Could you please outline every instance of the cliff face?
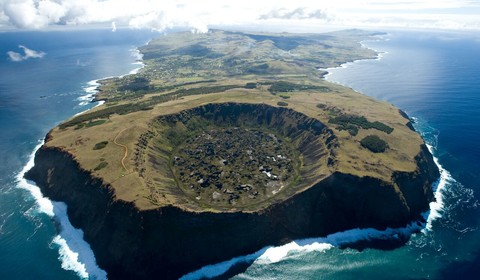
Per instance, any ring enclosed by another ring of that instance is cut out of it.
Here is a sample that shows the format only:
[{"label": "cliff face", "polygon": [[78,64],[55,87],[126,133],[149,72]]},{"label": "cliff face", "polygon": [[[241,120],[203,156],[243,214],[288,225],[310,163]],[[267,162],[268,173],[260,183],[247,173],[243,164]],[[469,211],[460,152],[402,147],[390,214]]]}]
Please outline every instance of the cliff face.
[{"label": "cliff face", "polygon": [[69,218],[74,226],[82,229],[96,256],[99,266],[107,271],[109,279],[148,279],[154,277],[165,279],[174,279],[205,265],[227,260],[233,257],[254,252],[267,245],[278,245],[294,239],[317,236],[358,227],[372,227],[379,228],[403,226],[412,220],[421,218],[421,212],[426,211],[433,196],[431,186],[438,177],[438,170],[424,145],[416,158],[418,169],[413,173],[395,173],[392,179],[397,186],[397,190],[389,183],[370,177],[361,178],[336,172],[316,185],[284,201],[259,212],[249,213],[199,213],[187,212],[172,206],[140,212],[133,204],[117,200],[109,186],[104,185],[101,180],[93,178],[89,172],[82,170],[70,154],[60,149],[43,147],[37,151],[34,167],[26,174],[27,178],[36,182],[46,197],[67,203]]},{"label": "cliff face", "polygon": [[[431,186],[439,174],[430,154],[422,144],[422,139],[392,105],[377,101],[321,79],[318,68],[326,68],[353,60],[373,56],[375,52],[361,47],[358,41],[373,33],[346,31],[326,35],[280,34],[249,34],[216,31],[194,36],[186,33],[173,34],[152,42],[142,49],[148,67],[136,75],[106,80],[95,100],[107,100],[107,104],[75,117],[51,131],[44,146],[36,154],[35,165],[25,176],[37,183],[46,197],[67,203],[70,221],[74,226],[82,229],[96,256],[99,266],[107,271],[109,279],[174,279],[203,266],[254,252],[268,245],[279,245],[295,239],[319,236],[359,227],[398,227],[420,218],[433,198]],[[373,153],[359,144],[371,134],[388,143],[389,149],[382,153]],[[342,123],[330,121],[341,116],[346,117]]]}]

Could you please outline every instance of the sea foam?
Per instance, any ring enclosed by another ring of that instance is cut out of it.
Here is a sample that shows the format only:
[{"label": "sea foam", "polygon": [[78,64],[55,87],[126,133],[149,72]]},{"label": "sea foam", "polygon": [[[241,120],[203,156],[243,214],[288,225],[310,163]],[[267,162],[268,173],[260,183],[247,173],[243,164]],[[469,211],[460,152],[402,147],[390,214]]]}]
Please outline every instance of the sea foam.
[{"label": "sea foam", "polygon": [[[18,186],[28,191],[36,201],[38,207],[35,212],[39,213],[43,213],[56,220],[60,226],[59,234],[54,237],[50,246],[58,248],[61,267],[66,270],[75,271],[80,278],[85,279],[106,279],[108,274],[97,266],[94,254],[89,244],[83,238],[83,231],[72,226],[67,215],[67,206],[62,202],[51,201],[43,196],[39,188],[32,182],[24,179],[24,174],[34,166],[34,161],[35,153],[44,143],[43,141],[35,147],[34,151],[30,156],[28,162],[22,170],[17,176]],[[106,78],[92,80],[87,83],[83,90],[86,94],[76,98],[80,102],[78,106],[85,106],[92,103],[100,85],[99,80],[111,78],[113,77],[104,77]],[[132,50],[132,55],[136,58],[136,62],[131,64],[138,64],[142,66],[133,70],[128,74],[135,74],[146,65],[141,62],[142,56],[138,49]],[[95,107],[102,105],[105,101],[98,101]],[[90,108],[76,114],[76,116],[90,110]]]},{"label": "sea foam", "polygon": [[72,226],[67,215],[67,207],[65,203],[53,201],[55,218],[60,224],[60,234],[54,238],[53,243],[59,245],[60,259],[62,263],[62,268],[75,271],[81,278],[96,279],[107,279],[107,273],[97,266],[95,257],[89,244],[83,239],[84,235],[83,231]]},{"label": "sea foam", "polygon": [[[366,61],[375,60],[380,60],[384,58],[385,56],[389,54],[388,51],[384,51],[372,48],[365,43],[369,42],[382,41],[387,41],[391,39],[387,38],[391,35],[389,34],[385,35],[378,35],[371,39],[362,41],[360,43],[363,48],[371,49],[372,50],[376,53],[376,57],[374,58],[370,58],[360,59],[343,63],[338,66],[334,67],[326,68],[319,68],[318,70],[328,72],[324,76],[325,79],[328,80],[327,78],[333,74],[331,70],[337,69],[340,68],[348,68],[353,65]],[[343,86],[348,86],[346,85],[336,81],[330,81],[332,80],[329,81]]]},{"label": "sea foam", "polygon": [[[430,203],[430,210],[424,213],[426,223],[413,222],[402,228],[388,228],[385,230],[380,230],[371,228],[359,229],[354,229],[331,234],[325,237],[297,240],[281,246],[275,247],[266,247],[250,255],[239,257],[220,263],[206,266],[198,270],[185,275],[180,279],[187,280],[217,277],[223,274],[237,264],[246,263],[252,263],[266,264],[278,262],[286,258],[293,253],[310,252],[312,251],[323,252],[333,248],[362,241],[375,240],[401,241],[406,237],[418,232],[425,234],[432,230],[433,226],[432,223],[437,219],[442,217],[442,212],[444,208],[443,193],[448,185],[454,181],[449,172],[442,167],[435,155],[433,158],[440,172],[440,177],[436,183],[432,186],[434,193],[435,201]],[[436,152],[432,143],[426,145],[432,155]]]},{"label": "sea foam", "polygon": [[[455,180],[447,170],[443,168],[439,162],[438,158],[434,156],[437,143],[437,140],[435,136],[432,138],[427,135],[432,133],[428,130],[434,129],[425,124],[418,125],[419,119],[412,117],[413,123],[416,124],[415,129],[420,132],[427,143],[427,148],[433,156],[433,160],[440,172],[440,178],[432,185],[435,201],[431,202],[429,206],[430,210],[422,214],[426,221],[425,228],[421,231],[425,233],[428,231],[432,230],[432,224],[436,219],[441,218],[444,207],[444,195],[445,189],[449,183],[455,183]],[[381,40],[386,41],[390,40],[388,33],[386,36],[378,36],[377,39],[362,41],[361,43],[362,47],[374,50],[377,54],[376,60],[382,60],[388,52],[375,49],[365,44],[366,42],[377,41]],[[338,67],[334,67],[325,69],[320,69],[328,72],[325,76],[325,80],[332,74],[331,69],[345,68],[369,59],[361,59],[342,64]],[[329,81],[345,86],[347,86],[336,81]],[[428,127],[427,131],[421,131],[424,127]],[[432,139],[425,139],[430,138]]]},{"label": "sea foam", "polygon": [[216,264],[206,266],[198,270],[185,275],[179,279],[186,280],[191,280],[216,277],[220,276],[236,265],[244,263],[270,264],[284,260],[290,255],[306,252],[324,252],[333,248],[355,243],[360,241],[383,240],[393,241],[398,240],[405,240],[404,236],[409,236],[414,233],[418,232],[423,228],[423,224],[417,222],[413,222],[402,228],[388,228],[385,230],[379,230],[371,228],[359,229],[354,229],[331,234],[324,237],[303,239],[294,241],[278,247],[269,246],[249,255],[237,257],[227,261]]},{"label": "sea foam", "polygon": [[[438,158],[434,156],[433,159],[438,168],[440,173],[440,177],[436,183],[432,186],[434,193],[435,201],[430,202],[430,210],[427,217],[427,222],[425,227],[424,232],[432,230],[432,224],[436,219],[441,218],[444,207],[443,193],[448,183],[452,183],[454,180],[448,171],[442,167],[438,160]],[[433,156],[434,153],[434,147],[427,144],[428,149]]]},{"label": "sea foam", "polygon": [[[132,63],[132,65],[139,65],[139,67],[132,69],[128,74],[124,75],[114,76],[110,76],[99,79],[91,80],[87,84],[83,89],[86,94],[81,96],[77,98],[77,101],[80,101],[79,106],[85,106],[90,104],[94,99],[100,85],[99,81],[101,80],[113,78],[115,77],[122,78],[128,75],[137,74],[141,69],[145,67],[145,65],[142,61],[143,59],[143,55],[138,48],[130,49],[131,55],[135,58],[135,62]],[[105,102],[100,100],[99,103],[95,106],[99,106]],[[76,114],[76,115],[86,112],[84,111]]]},{"label": "sea foam", "polygon": [[137,74],[141,69],[145,67],[145,65],[142,61],[143,59],[143,55],[138,48],[136,48],[130,50],[132,54],[133,58],[134,56],[136,60],[137,61],[131,64],[136,65],[140,65],[140,67],[134,69],[129,72],[129,74]]},{"label": "sea foam", "polygon": [[[281,246],[275,247],[266,247],[252,254],[234,258],[228,261],[206,266],[198,270],[185,275],[180,279],[187,280],[210,278],[220,276],[237,264],[246,263],[258,263],[265,264],[279,262],[294,253],[317,251],[318,252],[324,252],[330,249],[362,241],[375,240],[386,240],[390,241],[401,240],[406,236],[419,232],[426,234],[433,229],[433,223],[436,219],[441,218],[444,207],[443,193],[449,184],[455,181],[447,170],[443,168],[439,162],[437,157],[433,156],[434,161],[438,168],[440,173],[440,178],[432,186],[434,193],[435,200],[429,204],[430,211],[423,213],[426,223],[413,222],[402,228],[388,228],[385,230],[380,230],[371,228],[359,229],[354,229],[331,234],[325,237],[297,240]],[[328,71],[327,78],[331,73],[329,70],[337,68],[347,68],[351,65],[364,60],[358,60],[342,64],[338,67],[323,69],[318,69]],[[381,59],[389,52],[375,50],[377,53],[376,61]],[[431,153],[434,156],[436,143],[431,143],[426,145]],[[425,134],[421,135],[425,138]]]},{"label": "sea foam", "polygon": [[24,177],[25,173],[29,170],[34,166],[34,160],[36,151],[44,144],[43,139],[35,148],[33,152],[30,155],[27,163],[16,177],[17,181],[17,185],[19,188],[27,190],[29,192],[36,202],[38,207],[37,212],[46,214],[50,217],[54,216],[53,204],[49,199],[44,197],[39,188],[31,181],[26,180]]},{"label": "sea foam", "polygon": [[[79,106],[85,106],[91,104],[94,99],[96,94],[98,91],[98,86],[100,86],[100,83],[98,83],[99,80],[111,78],[112,77],[104,77],[106,78],[98,79],[87,82],[87,84],[83,89],[86,94],[81,96],[75,100],[80,101]],[[97,102],[97,104],[93,107],[97,107],[105,103],[106,102],[102,100]],[[89,108],[85,110],[75,114],[74,116],[76,116],[84,113],[89,110],[91,109]]]},{"label": "sea foam", "polygon": [[43,196],[39,187],[34,184],[34,182],[26,180],[24,174],[34,166],[34,160],[36,151],[44,144],[43,139],[35,148],[31,154],[27,163],[21,171],[16,177],[17,181],[17,186],[28,191],[34,199],[37,207],[33,210],[34,214],[44,214],[56,220],[60,226],[59,233],[53,239],[51,245],[58,249],[62,269],[74,271],[81,279],[106,279],[106,272],[102,270],[96,265],[96,261],[93,253],[88,243],[83,240],[83,231],[74,228],[68,219],[67,212],[67,208],[64,203],[52,201]]}]

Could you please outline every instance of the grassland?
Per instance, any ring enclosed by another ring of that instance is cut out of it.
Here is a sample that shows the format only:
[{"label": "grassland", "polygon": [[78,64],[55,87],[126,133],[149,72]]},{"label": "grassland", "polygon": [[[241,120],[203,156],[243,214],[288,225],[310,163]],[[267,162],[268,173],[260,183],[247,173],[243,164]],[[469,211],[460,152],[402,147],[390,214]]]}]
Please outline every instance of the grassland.
[{"label": "grassland", "polygon": [[[112,186],[118,199],[134,202],[139,209],[152,209],[167,205],[172,205],[196,211],[226,211],[215,206],[203,204],[183,191],[172,167],[175,146],[159,140],[170,131],[165,127],[157,125],[158,116],[178,115],[187,110],[208,104],[239,103],[265,105],[288,108],[320,122],[333,132],[336,140],[334,145],[328,145],[328,165],[325,154],[319,155],[322,164],[310,165],[299,158],[300,168],[308,169],[318,181],[334,172],[378,178],[389,182],[394,171],[413,171],[417,168],[414,158],[419,152],[423,142],[419,135],[407,127],[407,121],[392,104],[374,100],[344,87],[324,81],[321,69],[335,66],[348,61],[374,57],[375,53],[360,46],[359,41],[375,34],[361,31],[347,31],[325,34],[250,34],[220,31],[211,31],[206,34],[179,33],[161,37],[140,48],[146,65],[138,74],[103,80],[96,100],[106,100],[105,104],[64,122],[52,130],[47,146],[60,147],[72,154],[82,167]],[[361,140],[370,135],[376,135],[389,146],[384,152],[374,153],[361,145]],[[254,211],[295,194],[286,188],[267,200],[250,208],[232,208],[232,211]],[[294,192],[302,191],[316,182],[297,182],[300,187]],[[182,146],[188,138],[182,138],[177,145]],[[156,168],[152,168],[151,161],[155,161]]]}]

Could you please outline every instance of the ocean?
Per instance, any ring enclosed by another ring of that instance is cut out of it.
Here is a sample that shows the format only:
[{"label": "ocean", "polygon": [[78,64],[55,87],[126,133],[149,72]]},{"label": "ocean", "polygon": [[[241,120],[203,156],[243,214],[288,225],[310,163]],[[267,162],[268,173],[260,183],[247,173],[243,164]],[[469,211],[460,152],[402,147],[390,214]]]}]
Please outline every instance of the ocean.
[{"label": "ocean", "polygon": [[[480,212],[478,200],[480,184],[480,110],[480,37],[473,33],[426,32],[412,31],[388,31],[388,35],[362,44],[381,52],[378,59],[355,61],[329,71],[328,80],[348,86],[364,94],[392,103],[407,112],[433,153],[442,175],[436,187],[437,202],[431,204],[431,213],[425,213],[427,224],[413,223],[404,228],[381,231],[370,229],[356,229],[320,238],[301,240],[279,247],[265,248],[253,254],[209,266],[185,276],[184,279],[198,279],[204,276],[216,276],[233,265],[245,262],[252,264],[232,278],[239,279],[475,279],[480,270]],[[4,163],[0,167],[0,279],[104,279],[106,273],[96,266],[94,257],[88,245],[82,239],[82,232],[73,228],[66,217],[66,205],[43,198],[36,187],[22,179],[22,173],[32,165],[33,151],[38,148],[48,130],[63,120],[96,105],[90,102],[95,86],[95,79],[126,74],[140,67],[135,47],[145,44],[155,34],[131,30],[82,30],[84,31],[20,32],[0,33],[0,124],[4,131],[0,135],[0,155]],[[19,45],[44,53],[43,57],[12,61],[6,52],[23,52]],[[410,239],[405,245],[398,247],[373,247],[364,241],[400,240],[406,237]],[[360,240],[367,246],[351,246],[352,242]]]},{"label": "ocean", "polygon": [[[72,228],[65,216],[65,206],[60,203],[53,204],[46,199],[41,199],[39,189],[22,179],[22,173],[32,166],[33,152],[41,143],[47,132],[61,121],[96,105],[90,102],[95,86],[95,79],[126,74],[140,67],[138,63],[139,55],[135,48],[146,43],[154,35],[150,32],[143,32],[119,29],[116,33],[108,30],[59,31],[45,32],[12,32],[0,33],[0,126],[3,130],[0,134],[0,157],[3,163],[0,167],[0,279],[77,279],[91,276],[104,279],[104,273],[96,266],[87,244],[82,241],[80,232]],[[29,58],[22,61],[12,61],[6,52],[13,51],[25,56],[19,44],[44,55],[42,58]]]}]

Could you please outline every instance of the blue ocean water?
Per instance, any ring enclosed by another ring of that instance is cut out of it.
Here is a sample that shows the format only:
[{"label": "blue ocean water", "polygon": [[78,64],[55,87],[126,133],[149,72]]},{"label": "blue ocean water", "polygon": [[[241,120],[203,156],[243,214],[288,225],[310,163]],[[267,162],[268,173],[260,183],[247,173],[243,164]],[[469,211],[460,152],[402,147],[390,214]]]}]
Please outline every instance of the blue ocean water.
[{"label": "blue ocean water", "polygon": [[[29,191],[18,187],[30,187],[17,177],[28,161],[34,149],[50,129],[61,121],[95,105],[88,102],[88,95],[92,88],[90,81],[104,77],[126,74],[140,66],[135,64],[138,54],[134,52],[135,47],[145,44],[152,35],[152,33],[118,29],[116,33],[105,30],[86,30],[72,32],[61,31],[51,32],[14,32],[0,33],[0,126],[3,130],[0,134],[0,157],[2,161],[0,168],[0,279],[78,279],[78,272],[73,271],[75,264],[69,261],[77,257],[71,252],[65,251],[64,240],[58,236],[59,224],[59,217],[54,218],[42,212],[53,211],[46,200],[39,205]],[[6,52],[13,51],[24,55],[20,45],[45,54],[43,58],[32,58],[17,62],[10,59]],[[60,211],[63,205],[59,205],[54,211]]]},{"label": "blue ocean water", "polygon": [[[392,103],[408,113],[414,122],[414,126],[421,134],[432,152],[441,171],[441,177],[436,187],[436,202],[431,204],[431,211],[425,214],[427,221],[425,225],[412,224],[404,228],[381,231],[370,229],[356,229],[321,238],[298,240],[280,247],[263,249],[256,253],[207,267],[187,275],[183,279],[199,279],[203,276],[215,276],[235,264],[254,262],[244,272],[237,275],[232,279],[478,279],[480,274],[480,210],[478,201],[480,188],[480,145],[480,67],[480,35],[472,33],[455,33],[441,32],[389,31],[389,35],[375,41],[365,41],[364,45],[382,52],[378,59],[357,61],[329,70],[328,80],[345,85],[372,97]],[[394,240],[409,235],[409,241],[403,246],[393,249],[353,248],[347,246],[354,241]]]},{"label": "blue ocean water", "polygon": [[[385,52],[380,60],[367,60],[346,64],[344,68],[331,69],[327,79],[346,85],[365,94],[393,103],[415,119],[415,126],[424,137],[442,168],[442,179],[439,183],[437,204],[432,204],[433,209],[427,226],[414,224],[406,228],[383,231],[368,229],[347,231],[323,238],[301,240],[276,248],[266,248],[249,256],[240,256],[234,261],[207,267],[184,278],[197,278],[202,275],[215,275],[230,264],[244,260],[253,261],[246,271],[233,278],[240,279],[447,279],[455,278],[475,279],[480,271],[480,210],[478,206],[480,137],[480,37],[471,33],[411,32],[392,31],[381,40],[365,42],[366,46]],[[153,34],[146,32],[119,30],[115,33],[105,30],[69,32],[32,32],[0,33],[0,124],[3,129],[0,135],[0,156],[3,160],[0,170],[0,279],[77,279],[81,277],[103,278],[102,272],[91,263],[93,258],[79,238],[80,233],[68,227],[64,215],[65,205],[36,199],[32,195],[33,188],[19,179],[19,175],[48,130],[61,121],[96,104],[85,103],[89,81],[103,77],[126,74],[139,65],[131,65],[136,59],[131,50],[136,46],[144,44]],[[394,239],[419,229],[423,230],[411,236],[409,242],[402,247],[390,250],[340,248],[346,244],[357,239]],[[44,57],[15,62],[8,59],[7,51],[21,52],[18,45],[47,53]],[[76,251],[81,251],[77,262]]]},{"label": "blue ocean water", "polygon": [[[290,251],[279,262],[263,261],[261,256],[244,272],[233,279],[273,279],[278,277],[287,279],[478,279],[480,272],[480,211],[478,202],[480,190],[480,67],[480,35],[472,33],[390,31],[388,35],[377,41],[366,41],[364,45],[382,52],[377,60],[364,60],[346,64],[339,68],[329,69],[328,80],[345,85],[372,97],[392,103],[408,113],[415,122],[414,127],[420,132],[433,153],[441,171],[442,176],[436,193],[437,203],[432,204],[427,226],[418,233],[413,234],[406,245],[392,250],[366,249],[340,249],[338,240],[382,239],[386,237],[360,229],[337,234],[336,238],[318,239],[306,243],[310,244]],[[396,234],[402,234],[400,229],[386,238],[394,239]],[[318,247],[313,249],[307,247],[312,245]]]}]

